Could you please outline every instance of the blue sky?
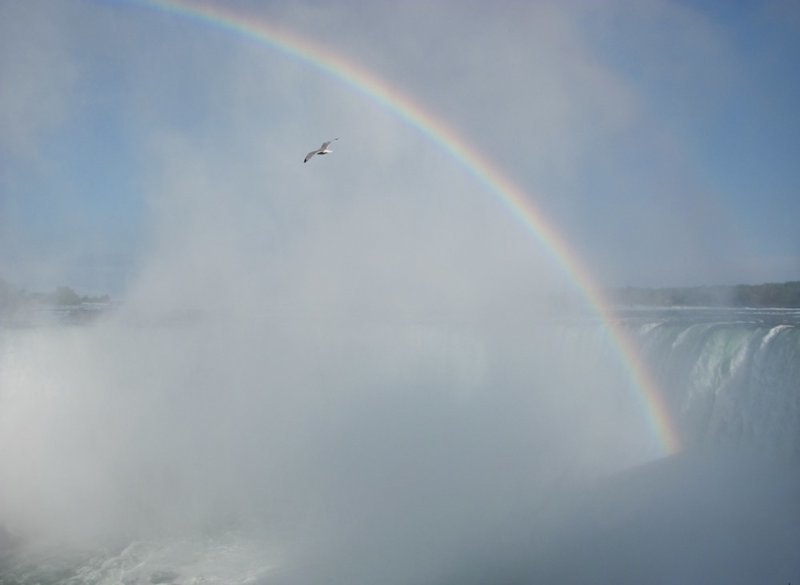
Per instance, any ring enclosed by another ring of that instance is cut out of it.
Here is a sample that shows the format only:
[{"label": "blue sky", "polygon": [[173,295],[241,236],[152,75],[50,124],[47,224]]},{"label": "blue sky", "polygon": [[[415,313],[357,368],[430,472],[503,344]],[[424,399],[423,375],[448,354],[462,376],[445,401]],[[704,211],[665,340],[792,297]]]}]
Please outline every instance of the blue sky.
[{"label": "blue sky", "polygon": [[[348,257],[342,276],[328,276],[333,291],[339,278],[358,278],[386,262],[410,282],[438,279],[446,266],[448,284],[469,286],[476,274],[517,289],[533,285],[546,263],[531,235],[519,232],[498,203],[422,135],[379,106],[305,64],[243,38],[131,2],[91,0],[0,0],[0,277],[35,290],[65,283],[82,291],[122,295],[172,274],[164,259],[192,269],[198,283],[294,265],[293,274],[334,272],[328,254]],[[800,2],[447,2],[434,3],[296,2],[226,2],[234,10],[279,24],[330,47],[411,95],[474,143],[527,191],[603,284],[655,286],[800,280],[800,118],[795,111],[800,99]],[[297,166],[308,149],[341,134],[335,155]]]}]

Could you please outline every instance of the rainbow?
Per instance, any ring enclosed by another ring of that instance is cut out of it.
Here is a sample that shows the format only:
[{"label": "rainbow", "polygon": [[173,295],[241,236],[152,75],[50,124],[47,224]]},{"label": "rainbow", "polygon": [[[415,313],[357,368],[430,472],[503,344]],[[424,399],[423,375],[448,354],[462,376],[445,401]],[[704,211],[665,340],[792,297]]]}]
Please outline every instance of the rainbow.
[{"label": "rainbow", "polygon": [[644,410],[665,454],[677,453],[680,449],[680,442],[657,384],[639,355],[629,336],[617,323],[611,312],[610,305],[589,271],[563,238],[519,187],[496,165],[443,120],[430,113],[410,96],[357,64],[304,37],[260,19],[252,20],[221,5],[202,4],[185,0],[132,0],[135,3],[226,31],[276,50],[324,73],[377,103],[404,120],[445,151],[504,205],[535,239],[553,256],[582,292],[593,309],[609,330],[630,378],[638,392]]}]

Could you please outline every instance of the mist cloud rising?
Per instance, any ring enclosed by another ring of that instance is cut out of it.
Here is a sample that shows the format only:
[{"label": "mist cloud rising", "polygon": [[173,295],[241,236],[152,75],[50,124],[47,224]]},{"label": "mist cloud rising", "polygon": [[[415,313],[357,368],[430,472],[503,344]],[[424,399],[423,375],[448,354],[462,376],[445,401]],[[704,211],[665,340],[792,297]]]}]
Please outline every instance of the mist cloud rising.
[{"label": "mist cloud rising", "polygon": [[[2,428],[10,445],[25,436],[26,450],[4,454],[4,477],[15,478],[2,500],[7,523],[15,529],[80,541],[249,526],[285,547],[287,571],[317,579],[317,567],[345,578],[370,579],[394,563],[396,581],[432,578],[498,539],[513,539],[541,509],[540,498],[558,477],[609,472],[652,455],[652,440],[635,397],[625,390],[619,364],[588,363],[577,369],[553,342],[549,326],[537,334],[535,325],[554,316],[534,302],[558,280],[545,260],[520,245],[520,236],[487,219],[487,205],[468,181],[432,160],[422,184],[401,187],[366,178],[343,188],[332,165],[307,166],[294,189],[272,187],[257,165],[232,162],[175,136],[161,134],[154,147],[163,160],[149,187],[155,223],[152,247],[134,288],[111,320],[83,330],[31,331],[4,360],[3,387],[9,389]],[[344,147],[320,162],[353,166]]]},{"label": "mist cloud rising", "polygon": [[[522,244],[528,238],[489,218],[492,205],[472,183],[430,151],[422,178],[398,184],[346,171],[361,166],[345,144],[364,155],[387,134],[368,128],[313,166],[273,145],[262,146],[262,129],[223,156],[211,141],[195,145],[173,130],[154,133],[152,147],[158,162],[148,183],[154,236],[135,286],[111,320],[83,330],[31,331],[4,358],[2,387],[15,389],[5,397],[3,441],[28,447],[3,454],[3,474],[11,480],[1,502],[6,523],[18,531],[82,542],[245,527],[276,543],[284,578],[371,580],[391,566],[396,582],[436,578],[488,546],[496,563],[506,554],[492,540],[512,541],[541,510],[540,496],[550,492],[556,477],[603,473],[649,457],[653,442],[634,397],[618,387],[623,378],[616,364],[567,368],[568,357],[551,344],[550,329],[534,332],[537,320],[553,317],[532,300],[562,284],[546,258]],[[306,174],[277,184],[263,166],[287,164]],[[355,124],[364,114],[354,105],[340,108],[338,123]],[[393,155],[383,162],[389,170],[400,163]],[[379,125],[398,133],[395,121]]]}]

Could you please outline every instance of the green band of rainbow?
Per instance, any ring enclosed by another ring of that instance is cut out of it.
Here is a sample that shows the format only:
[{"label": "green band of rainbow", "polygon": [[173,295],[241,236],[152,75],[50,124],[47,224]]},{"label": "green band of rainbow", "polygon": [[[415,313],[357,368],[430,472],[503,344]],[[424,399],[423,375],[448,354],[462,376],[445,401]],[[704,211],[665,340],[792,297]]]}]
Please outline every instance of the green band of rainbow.
[{"label": "green band of rainbow", "polygon": [[221,29],[274,49],[328,75],[381,105],[404,120],[445,151],[492,194],[505,205],[535,239],[554,257],[584,295],[594,311],[607,326],[640,399],[643,409],[665,455],[680,451],[680,443],[661,392],[627,333],[612,315],[609,304],[587,268],[521,188],[514,184],[502,171],[443,120],[432,115],[407,94],[365,69],[325,47],[261,19],[251,20],[222,7],[179,0],[133,0],[139,4]]}]

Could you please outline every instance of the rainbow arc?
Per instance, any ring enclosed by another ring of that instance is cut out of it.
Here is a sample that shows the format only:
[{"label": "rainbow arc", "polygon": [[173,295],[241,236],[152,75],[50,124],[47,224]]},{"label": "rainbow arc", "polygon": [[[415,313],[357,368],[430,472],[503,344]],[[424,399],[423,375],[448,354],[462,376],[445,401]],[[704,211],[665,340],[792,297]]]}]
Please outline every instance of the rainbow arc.
[{"label": "rainbow arc", "polygon": [[680,442],[659,387],[628,334],[618,323],[604,294],[585,265],[563,237],[520,187],[513,182],[500,167],[478,150],[446,121],[432,114],[411,96],[365,68],[333,51],[328,47],[261,19],[253,20],[220,5],[194,3],[183,0],[133,0],[139,4],[225,31],[280,52],[338,81],[379,104],[427,137],[434,144],[448,153],[452,159],[476,180],[510,212],[542,247],[554,258],[583,294],[591,308],[607,326],[620,357],[638,394],[639,400],[664,454],[671,454],[680,451]]}]

